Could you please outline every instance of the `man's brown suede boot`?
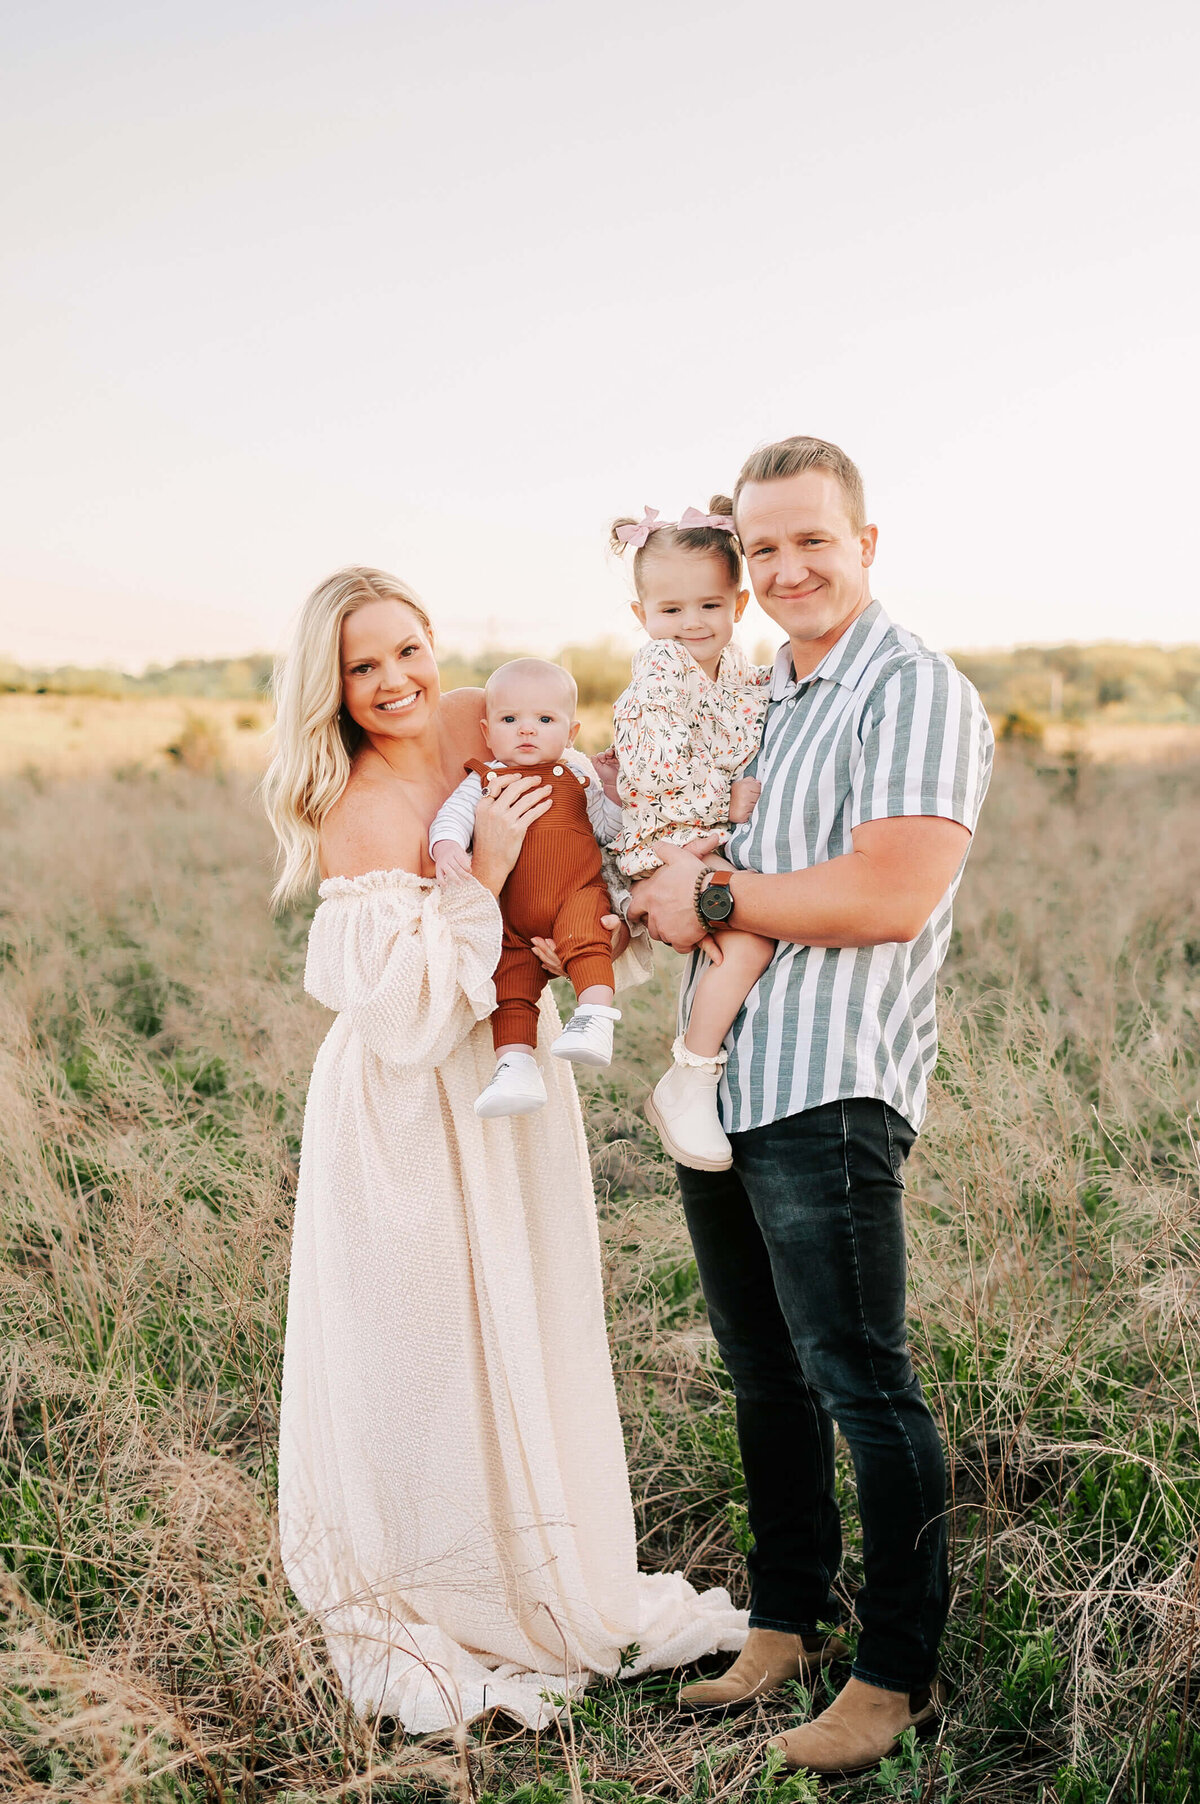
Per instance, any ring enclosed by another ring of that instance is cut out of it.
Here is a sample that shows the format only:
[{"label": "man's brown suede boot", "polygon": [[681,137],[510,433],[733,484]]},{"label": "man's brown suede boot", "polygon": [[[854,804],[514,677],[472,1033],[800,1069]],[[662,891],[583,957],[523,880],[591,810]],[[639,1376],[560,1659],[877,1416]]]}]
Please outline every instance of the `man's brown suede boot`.
[{"label": "man's brown suede boot", "polygon": [[782,1752],[790,1769],[805,1769],[817,1775],[849,1775],[869,1769],[894,1751],[901,1735],[912,1726],[922,1735],[935,1729],[944,1701],[939,1687],[925,1687],[911,1693],[887,1691],[851,1677],[837,1698],[813,1721],[797,1729],[773,1738],[767,1745]]},{"label": "man's brown suede boot", "polygon": [[810,1679],[824,1666],[848,1653],[847,1644],[835,1635],[804,1636],[751,1627],[743,1649],[727,1672],[714,1679],[696,1681],[682,1688],[677,1699],[680,1711],[726,1714],[739,1710],[789,1681]]}]

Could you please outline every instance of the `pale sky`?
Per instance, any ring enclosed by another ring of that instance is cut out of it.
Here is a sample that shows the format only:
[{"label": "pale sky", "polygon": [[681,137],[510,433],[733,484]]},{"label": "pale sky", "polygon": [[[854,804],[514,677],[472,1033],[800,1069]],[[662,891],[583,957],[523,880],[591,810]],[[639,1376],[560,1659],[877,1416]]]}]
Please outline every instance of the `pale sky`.
[{"label": "pale sky", "polygon": [[29,661],[123,663],[277,647],[307,590],[340,563],[378,563],[417,584],[449,646],[494,642],[543,650],[627,629],[625,580],[604,552],[608,520],[651,503],[669,517],[727,487],[755,444],[798,431],[836,439],[860,462],[881,540],[874,588],[891,613],[941,647],[1089,638],[1200,639],[1190,526],[1200,477],[1196,447],[1200,9],[1161,0],[815,5],[809,0],[611,0],[608,5],[187,0],[10,0],[0,31],[0,243],[5,275],[0,296],[0,650]]}]

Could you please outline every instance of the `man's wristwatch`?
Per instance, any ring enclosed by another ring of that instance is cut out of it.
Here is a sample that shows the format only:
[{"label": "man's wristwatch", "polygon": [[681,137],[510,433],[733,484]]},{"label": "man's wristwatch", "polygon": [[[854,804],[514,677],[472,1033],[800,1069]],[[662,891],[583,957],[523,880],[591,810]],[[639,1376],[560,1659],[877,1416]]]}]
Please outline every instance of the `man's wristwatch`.
[{"label": "man's wristwatch", "polygon": [[711,872],[706,870],[697,878],[694,899],[696,912],[705,932],[728,923],[732,914],[734,905],[730,885],[733,872],[726,870]]}]

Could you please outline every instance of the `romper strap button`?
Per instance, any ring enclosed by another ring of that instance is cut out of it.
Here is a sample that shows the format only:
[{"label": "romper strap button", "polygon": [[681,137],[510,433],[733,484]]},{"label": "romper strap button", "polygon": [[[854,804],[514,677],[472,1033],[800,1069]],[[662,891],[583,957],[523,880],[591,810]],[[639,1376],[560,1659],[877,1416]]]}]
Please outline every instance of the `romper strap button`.
[{"label": "romper strap button", "polygon": [[562,765],[555,765],[552,769],[552,774],[557,777],[564,774]]}]

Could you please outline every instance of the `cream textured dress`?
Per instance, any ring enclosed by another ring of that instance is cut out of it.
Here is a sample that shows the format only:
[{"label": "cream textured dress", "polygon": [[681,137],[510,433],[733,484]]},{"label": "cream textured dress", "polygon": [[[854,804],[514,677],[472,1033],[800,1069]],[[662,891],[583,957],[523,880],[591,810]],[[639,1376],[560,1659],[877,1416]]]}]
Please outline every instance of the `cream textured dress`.
[{"label": "cream textured dress", "polygon": [[[578,1689],[592,1675],[672,1667],[744,1642],[747,1619],[720,1589],[699,1595],[679,1574],[639,1574],[630,1496],[604,1320],[598,1238],[580,1111],[568,1066],[542,1056],[548,1106],[530,1117],[480,1121],[471,1106],[493,1071],[489,1016],[502,922],[494,897],[472,878],[445,887],[401,870],[324,881],[309,940],[306,989],[338,1015],[317,1056],[308,1095],[294,1233],[280,1420],[280,1534],[285,1571],[300,1602],[320,1618],[344,1691],[358,1712],[395,1715],[411,1733],[431,1731],[497,1706],[535,1728],[555,1714],[545,1694]],[[548,992],[542,1000],[542,1048],[560,1026]]]}]

